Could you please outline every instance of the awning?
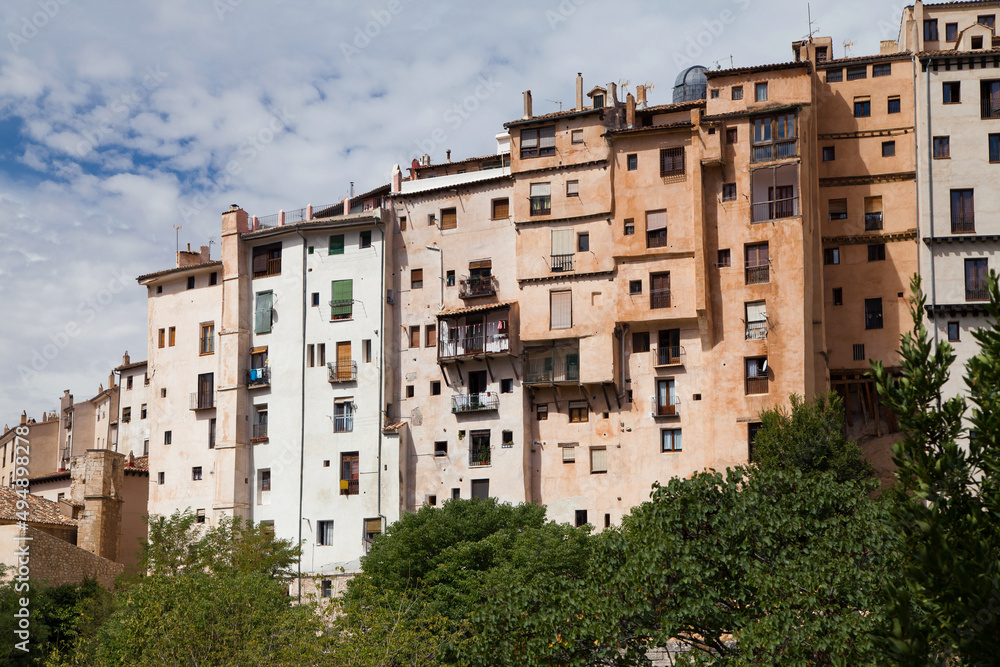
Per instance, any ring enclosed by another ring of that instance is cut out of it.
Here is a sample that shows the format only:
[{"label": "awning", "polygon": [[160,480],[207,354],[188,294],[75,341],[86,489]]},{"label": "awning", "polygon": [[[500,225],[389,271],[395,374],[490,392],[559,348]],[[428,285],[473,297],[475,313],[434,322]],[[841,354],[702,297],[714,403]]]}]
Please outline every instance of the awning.
[{"label": "awning", "polygon": [[250,350],[251,355],[260,354],[265,354],[268,350],[268,346],[262,346],[260,347],[255,347]]}]

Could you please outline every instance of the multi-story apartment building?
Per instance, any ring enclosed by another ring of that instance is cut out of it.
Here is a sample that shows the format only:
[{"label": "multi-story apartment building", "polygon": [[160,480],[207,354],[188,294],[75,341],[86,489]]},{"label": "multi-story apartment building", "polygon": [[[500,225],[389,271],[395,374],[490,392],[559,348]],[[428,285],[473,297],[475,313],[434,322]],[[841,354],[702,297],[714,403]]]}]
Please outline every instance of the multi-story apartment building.
[{"label": "multi-story apartment building", "polygon": [[[203,521],[214,523],[225,513],[272,525],[276,535],[303,544],[302,571],[327,572],[356,567],[369,539],[400,513],[398,445],[382,448],[383,394],[394,386],[385,376],[384,330],[395,325],[385,311],[387,226],[382,208],[369,206],[389,190],[385,188],[313,215],[310,206],[285,224],[285,214],[253,221],[237,206],[222,214],[222,261],[213,261],[206,246],[198,253],[178,252],[178,267],[139,277],[149,294],[149,425],[150,514],[167,514],[190,507]],[[342,215],[357,205],[361,212]]]},{"label": "multi-story apartment building", "polygon": [[127,351],[120,365],[113,370],[119,377],[119,408],[117,432],[117,439],[114,450],[124,454],[139,457],[148,455],[150,433],[149,428],[149,381],[146,361],[132,362]]}]

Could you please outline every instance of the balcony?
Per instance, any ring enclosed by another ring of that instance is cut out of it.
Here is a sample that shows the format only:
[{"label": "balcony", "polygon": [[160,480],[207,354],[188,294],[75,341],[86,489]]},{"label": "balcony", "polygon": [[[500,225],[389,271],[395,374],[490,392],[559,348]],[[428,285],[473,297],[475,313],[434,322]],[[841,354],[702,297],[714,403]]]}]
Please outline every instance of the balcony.
[{"label": "balcony", "polygon": [[340,495],[344,495],[346,496],[359,494],[359,479],[353,479],[349,480],[343,479],[340,482]]},{"label": "balcony", "polygon": [[789,158],[797,157],[797,143],[795,139],[790,139],[767,144],[756,145],[752,147],[751,163],[767,162]]},{"label": "balcony", "polygon": [[477,324],[443,328],[438,343],[438,359],[450,359],[459,357],[490,354],[504,354],[510,351],[510,341],[508,320],[496,320]]},{"label": "balcony", "polygon": [[756,394],[767,394],[769,384],[767,375],[761,376],[748,376],[745,381],[745,392],[747,395]]},{"label": "balcony", "polygon": [[767,321],[753,321],[749,322],[746,322],[745,333],[746,340],[763,340],[767,338],[768,329],[767,328]]},{"label": "balcony", "polygon": [[1000,102],[996,98],[984,97],[981,101],[981,119],[1000,118]]},{"label": "balcony", "polygon": [[685,349],[681,346],[661,346],[656,349],[655,366],[669,366],[682,365],[685,354]]},{"label": "balcony", "polygon": [[343,415],[336,415],[334,418],[334,433],[344,433],[353,432],[353,413]]},{"label": "balcony", "polygon": [[357,380],[357,363],[354,361],[343,361],[339,362],[330,362],[327,364],[329,373],[329,382],[332,384],[354,382]]},{"label": "balcony", "polygon": [[573,271],[573,254],[562,254],[560,255],[551,255],[551,271],[558,272]]},{"label": "balcony", "polygon": [[973,215],[953,215],[951,223],[951,232],[956,234],[961,233],[975,233],[975,220]]},{"label": "balcony", "polygon": [[204,393],[200,394],[196,392],[190,394],[190,410],[194,411],[211,409],[215,408],[214,401],[214,393]]},{"label": "balcony", "polygon": [[882,212],[865,213],[864,223],[865,221],[865,231],[875,231],[883,229],[883,216]]},{"label": "balcony", "polygon": [[469,456],[469,467],[482,467],[491,465],[491,448],[488,441],[482,442],[474,442],[470,445]]},{"label": "balcony", "polygon": [[466,299],[479,298],[493,296],[496,294],[498,283],[495,277],[491,275],[489,276],[474,276],[460,280],[460,285],[459,298]]},{"label": "balcony", "polygon": [[656,404],[655,417],[679,417],[679,402],[663,404]]},{"label": "balcony", "polygon": [[769,264],[765,264],[758,266],[747,266],[745,269],[745,281],[747,285],[761,284],[765,284],[769,283]]},{"label": "balcony", "polygon": [[[267,259],[265,266],[261,269],[254,271],[253,276],[255,278],[274,276],[280,275],[281,271],[281,257]],[[255,263],[261,260],[256,260]]]},{"label": "balcony", "polygon": [[247,371],[247,387],[251,389],[256,388],[270,387],[270,367],[262,367],[264,368],[251,369]]},{"label": "balcony", "polygon": [[965,291],[965,295],[966,301],[989,301],[989,295],[986,286],[966,286]]},{"label": "balcony", "polygon": [[752,203],[752,222],[762,222],[791,217],[798,215],[798,197],[787,198],[756,202]]},{"label": "balcony", "polygon": [[267,423],[257,423],[252,425],[252,431],[251,442],[260,442],[268,440],[268,427]]},{"label": "balcony", "polygon": [[579,343],[577,339],[570,341],[561,341],[548,346],[543,346],[525,350],[525,384],[564,383],[578,383],[580,375],[579,365]]},{"label": "balcony", "polygon": [[494,392],[483,392],[479,393],[461,394],[452,396],[452,414],[486,411],[497,411],[499,408],[499,395]]},{"label": "balcony", "polygon": [[671,304],[669,289],[650,290],[650,309],[657,309],[670,308]]}]

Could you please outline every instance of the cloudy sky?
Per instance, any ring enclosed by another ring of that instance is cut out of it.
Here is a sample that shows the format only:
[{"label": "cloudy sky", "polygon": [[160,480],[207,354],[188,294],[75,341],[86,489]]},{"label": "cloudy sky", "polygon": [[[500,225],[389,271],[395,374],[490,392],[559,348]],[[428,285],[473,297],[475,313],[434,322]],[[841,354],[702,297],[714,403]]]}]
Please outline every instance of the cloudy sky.
[{"label": "cloudy sky", "polygon": [[[135,276],[173,266],[177,225],[181,246],[210,243],[217,259],[221,210],[236,202],[258,216],[341,200],[354,180],[358,193],[388,181],[392,166],[426,152],[439,162],[450,147],[454,159],[493,152],[503,122],[521,117],[521,90],[532,89],[536,115],[573,105],[575,73],[583,71],[586,88],[610,82],[651,83],[650,104],[669,102],[674,76],[689,64],[739,66],[791,60],[790,42],[809,34],[804,1],[706,0],[697,3],[642,0],[510,0],[504,2],[405,0],[130,0],[4,0],[0,7],[0,310],[0,421],[13,423],[24,408],[33,416],[56,408],[63,388],[80,399],[94,395],[127,348],[133,360],[146,359],[146,297]],[[877,52],[879,39],[895,39],[902,4],[885,0],[843,0],[812,4],[817,34],[832,35],[839,58],[845,40],[854,56]]]}]

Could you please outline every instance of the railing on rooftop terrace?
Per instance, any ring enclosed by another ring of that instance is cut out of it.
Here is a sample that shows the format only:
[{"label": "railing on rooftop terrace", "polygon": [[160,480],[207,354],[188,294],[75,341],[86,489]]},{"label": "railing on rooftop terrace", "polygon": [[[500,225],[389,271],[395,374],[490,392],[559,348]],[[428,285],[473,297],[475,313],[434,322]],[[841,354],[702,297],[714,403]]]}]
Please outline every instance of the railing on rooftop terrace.
[{"label": "railing on rooftop terrace", "polygon": [[314,206],[310,205],[306,207],[290,211],[280,211],[277,213],[260,217],[254,216],[252,220],[252,229],[258,229],[269,228],[286,224],[293,224],[312,220],[317,218],[319,213],[326,211],[335,207],[338,204],[327,204],[329,205]]}]

